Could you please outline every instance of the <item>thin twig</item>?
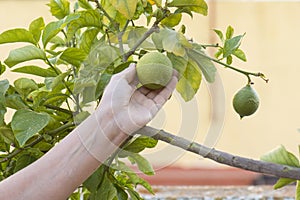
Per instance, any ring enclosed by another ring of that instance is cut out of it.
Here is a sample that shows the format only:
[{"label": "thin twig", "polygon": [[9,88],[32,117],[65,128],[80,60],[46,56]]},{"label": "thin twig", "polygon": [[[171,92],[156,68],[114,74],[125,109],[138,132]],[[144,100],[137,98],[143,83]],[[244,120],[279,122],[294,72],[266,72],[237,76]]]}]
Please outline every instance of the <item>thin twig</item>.
[{"label": "thin twig", "polygon": [[157,32],[159,31],[159,27],[157,23],[154,23],[152,27],[146,32],[145,33],[137,42],[128,52],[124,54],[124,57],[123,55],[125,61],[127,61],[130,56],[134,54],[138,47],[149,37],[152,33]]},{"label": "thin twig", "polygon": [[234,155],[211,148],[205,146],[195,142],[190,141],[181,137],[171,134],[162,130],[158,130],[151,127],[146,126],[135,133],[148,136],[158,140],[160,140],[183,149],[194,153],[215,161],[219,163],[238,168],[259,173],[271,175],[278,177],[295,179],[300,181],[300,168],[293,167],[285,165],[278,164],[257,160],[255,160]]}]

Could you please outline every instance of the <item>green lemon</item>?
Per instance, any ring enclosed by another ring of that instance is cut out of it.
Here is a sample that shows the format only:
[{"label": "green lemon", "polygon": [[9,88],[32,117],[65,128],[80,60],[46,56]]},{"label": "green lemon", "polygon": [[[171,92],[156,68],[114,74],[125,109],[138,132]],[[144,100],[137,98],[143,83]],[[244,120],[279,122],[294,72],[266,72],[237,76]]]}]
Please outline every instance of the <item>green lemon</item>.
[{"label": "green lemon", "polygon": [[249,85],[247,85],[239,90],[235,95],[233,99],[233,106],[235,111],[240,115],[241,119],[246,116],[253,115],[251,114],[255,113],[259,106],[259,98],[255,90],[248,84]]},{"label": "green lemon", "polygon": [[172,63],[168,57],[161,53],[157,52],[152,52],[145,54],[137,63],[136,67],[138,79],[143,86],[153,90],[160,89],[164,87],[168,84],[172,77],[173,71]]}]

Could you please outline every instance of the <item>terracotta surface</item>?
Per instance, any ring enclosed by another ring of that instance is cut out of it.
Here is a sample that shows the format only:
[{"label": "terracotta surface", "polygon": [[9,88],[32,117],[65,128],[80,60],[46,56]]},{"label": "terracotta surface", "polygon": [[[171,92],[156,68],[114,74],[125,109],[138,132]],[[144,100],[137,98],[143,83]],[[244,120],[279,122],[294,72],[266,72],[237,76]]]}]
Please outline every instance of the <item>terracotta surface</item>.
[{"label": "terracotta surface", "polygon": [[155,172],[155,175],[151,176],[148,176],[140,174],[143,178],[147,180],[152,185],[249,185],[253,184],[255,180],[259,179],[261,175],[259,174],[248,171],[232,168],[218,168],[214,169],[208,168],[191,168],[169,167],[162,169]]},{"label": "terracotta surface", "polygon": [[295,190],[295,186],[291,186],[283,188],[278,190],[273,190],[272,186],[154,186],[155,195],[147,194],[145,190],[140,190],[146,200],[151,199],[156,199],[181,200],[194,199],[192,200],[203,199],[207,200],[214,199],[219,199],[217,200],[226,199],[242,199],[261,200],[259,199],[268,200],[273,200],[286,199],[284,200],[294,199]]}]

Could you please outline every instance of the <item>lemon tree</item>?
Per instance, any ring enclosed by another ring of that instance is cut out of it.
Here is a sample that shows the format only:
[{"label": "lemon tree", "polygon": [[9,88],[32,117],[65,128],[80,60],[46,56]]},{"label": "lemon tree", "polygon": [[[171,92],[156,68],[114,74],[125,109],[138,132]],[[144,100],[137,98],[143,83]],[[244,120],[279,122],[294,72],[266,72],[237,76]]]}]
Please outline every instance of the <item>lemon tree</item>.
[{"label": "lemon tree", "polygon": [[[185,34],[186,27],[181,22],[183,16],[208,15],[208,4],[203,0],[85,0],[70,1],[66,0],[49,0],[48,6],[55,19],[47,23],[42,17],[38,17],[29,24],[27,28],[17,28],[5,31],[0,34],[0,44],[19,43],[16,49],[11,50],[7,58],[0,63],[0,75],[7,71],[25,75],[11,83],[2,75],[0,81],[0,181],[12,175],[41,157],[69,133],[90,114],[86,109],[92,103],[99,104],[105,87],[113,75],[125,69],[132,63],[137,63],[137,72],[141,83],[152,89],[163,87],[167,84],[174,70],[178,71],[179,81],[176,88],[185,101],[190,101],[198,91],[203,78],[210,83],[215,82],[216,64],[238,72],[246,78],[247,85],[252,82],[252,77],[258,77],[267,80],[262,73],[255,73],[242,70],[232,65],[234,58],[246,61],[246,54],[239,48],[244,35],[234,35],[234,30],[230,25],[225,32],[214,30],[221,40],[220,44],[204,45],[191,40]],[[139,153],[147,148],[155,148],[159,138],[145,136],[137,133],[130,141],[123,145],[121,150],[116,152],[70,196],[70,199],[142,199],[136,188],[138,184],[153,194],[152,187],[121,160],[126,158],[142,172],[148,175],[154,174],[151,164]],[[249,92],[244,93],[236,100],[240,107],[234,107],[241,116],[249,115],[242,104]],[[206,48],[216,48],[216,57],[211,57],[206,54]],[[14,114],[11,121],[6,121],[5,117],[8,109],[14,110]],[[163,139],[174,145],[181,140],[168,140],[168,136]],[[40,77],[36,80],[28,77],[27,74]],[[142,18],[146,19],[144,24],[140,23]],[[252,108],[250,113],[257,109]],[[250,98],[256,98],[250,94]],[[145,128],[141,131],[147,132]],[[195,146],[191,145],[190,150]]]}]

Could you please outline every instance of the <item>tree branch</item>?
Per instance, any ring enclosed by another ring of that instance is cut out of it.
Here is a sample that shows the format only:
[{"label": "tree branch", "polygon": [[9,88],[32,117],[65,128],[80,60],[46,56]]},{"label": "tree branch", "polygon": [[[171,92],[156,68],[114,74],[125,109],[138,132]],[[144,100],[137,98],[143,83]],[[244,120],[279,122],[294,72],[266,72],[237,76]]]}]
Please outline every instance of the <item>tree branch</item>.
[{"label": "tree branch", "polygon": [[159,30],[158,23],[154,23],[152,27],[140,38],[137,42],[128,52],[123,55],[125,56],[123,56],[125,61],[127,61],[130,56],[134,54],[134,53],[141,44],[149,37],[152,33],[160,31]]},{"label": "tree branch", "polygon": [[293,167],[285,165],[276,164],[258,160],[255,160],[234,155],[211,148],[205,146],[188,140],[183,138],[169,133],[162,130],[158,130],[151,127],[146,126],[135,133],[151,137],[155,139],[160,140],[183,149],[194,153],[215,161],[219,163],[238,168],[255,172],[258,172],[264,174],[272,175],[278,177],[295,179],[300,181],[300,168]]}]

